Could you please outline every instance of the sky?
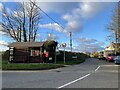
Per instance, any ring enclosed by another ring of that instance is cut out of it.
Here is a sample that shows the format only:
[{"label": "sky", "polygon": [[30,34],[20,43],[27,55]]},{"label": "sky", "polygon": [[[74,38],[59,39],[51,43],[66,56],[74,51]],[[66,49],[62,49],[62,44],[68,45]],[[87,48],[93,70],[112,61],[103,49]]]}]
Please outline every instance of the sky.
[{"label": "sky", "polygon": [[[111,43],[108,41],[107,40],[107,35],[108,37],[111,33],[106,28],[109,23],[110,22],[115,8],[116,2],[38,2],[37,5],[44,11],[53,19],[59,23],[59,26],[58,24],[54,22],[43,13],[41,12],[42,19],[41,20],[39,24],[39,29],[37,33],[37,41],[44,41],[51,38],[59,42],[59,44],[65,43],[67,44],[66,49],[66,50],[70,50],[70,39],[69,32],[72,32],[72,37],[73,51],[80,52],[91,52],[103,50],[103,49]],[[15,41],[8,36],[4,35],[4,33],[0,31],[0,35],[1,36],[0,41],[0,52],[1,50],[3,51],[7,49],[8,49],[7,45],[12,42],[14,42]],[[2,11],[3,4],[7,7],[9,11],[15,8],[15,2],[1,2],[0,5],[0,11]],[[2,27],[0,27],[0,29],[1,31]],[[62,47],[59,49],[63,49]]]}]

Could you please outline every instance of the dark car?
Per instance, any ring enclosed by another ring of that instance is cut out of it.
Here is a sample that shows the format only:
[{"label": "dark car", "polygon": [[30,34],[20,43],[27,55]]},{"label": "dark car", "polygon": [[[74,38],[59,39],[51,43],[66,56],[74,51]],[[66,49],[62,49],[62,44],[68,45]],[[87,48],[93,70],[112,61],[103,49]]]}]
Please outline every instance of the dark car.
[{"label": "dark car", "polygon": [[115,54],[108,54],[106,58],[108,62],[109,61],[110,63],[110,61],[114,61],[115,56],[116,58]]}]

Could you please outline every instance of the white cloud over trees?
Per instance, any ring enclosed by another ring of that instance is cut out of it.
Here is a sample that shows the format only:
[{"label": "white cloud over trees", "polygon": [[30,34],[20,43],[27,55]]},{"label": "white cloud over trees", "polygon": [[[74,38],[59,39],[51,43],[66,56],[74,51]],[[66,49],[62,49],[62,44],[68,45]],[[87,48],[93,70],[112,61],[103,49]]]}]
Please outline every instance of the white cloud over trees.
[{"label": "white cloud over trees", "polygon": [[[81,2],[77,3],[73,3],[73,6],[70,2],[70,4],[64,3],[62,6],[62,3],[54,3],[56,4],[50,3],[49,4],[47,2],[46,5],[48,4],[48,5],[47,7],[49,12],[56,11],[57,8],[57,12],[61,13],[62,16],[61,17],[65,22],[66,20],[66,26],[65,24],[64,30],[60,30],[63,29],[56,24],[54,23],[50,23],[43,25],[45,24],[39,25],[42,27],[50,29],[52,28],[53,29],[60,32],[62,31],[62,32],[66,33],[67,32],[71,32],[75,33],[81,31],[82,27],[84,27],[84,22],[89,19],[93,18],[103,10],[104,10],[105,7],[107,7],[107,9],[110,3],[98,2]],[[66,8],[66,13],[61,12],[61,9],[63,12]],[[49,6],[51,6],[52,9],[50,9],[49,10]],[[68,7],[70,7],[71,5],[72,9]],[[61,4],[61,8],[60,6]],[[42,6],[41,7],[42,9]],[[45,6],[44,7],[45,9]],[[57,29],[56,27],[57,26]]]}]

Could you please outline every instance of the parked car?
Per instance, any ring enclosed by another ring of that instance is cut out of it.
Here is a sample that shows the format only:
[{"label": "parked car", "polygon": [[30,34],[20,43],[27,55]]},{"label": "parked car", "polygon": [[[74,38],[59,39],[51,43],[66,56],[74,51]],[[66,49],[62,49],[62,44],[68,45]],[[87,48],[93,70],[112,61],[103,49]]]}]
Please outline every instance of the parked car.
[{"label": "parked car", "polygon": [[114,61],[115,56],[116,58],[115,54],[108,54],[106,58],[108,62],[109,61],[110,63],[110,61]]},{"label": "parked car", "polygon": [[116,64],[120,64],[120,56],[116,56],[116,58],[114,58],[114,63]]},{"label": "parked car", "polygon": [[106,60],[106,59],[103,54],[99,54],[98,59],[101,60]]}]

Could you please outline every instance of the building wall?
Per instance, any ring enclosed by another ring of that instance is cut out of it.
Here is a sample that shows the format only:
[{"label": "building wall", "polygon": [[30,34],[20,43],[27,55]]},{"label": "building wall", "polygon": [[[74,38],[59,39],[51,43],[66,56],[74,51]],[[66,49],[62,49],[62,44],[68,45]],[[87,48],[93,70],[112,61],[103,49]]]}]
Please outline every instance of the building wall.
[{"label": "building wall", "polygon": [[15,48],[14,51],[13,60],[14,58],[13,62],[27,62],[29,59],[29,53],[28,48]]},{"label": "building wall", "polygon": [[25,48],[21,47],[17,47],[13,49],[13,54],[10,54],[10,59],[13,58],[12,62],[18,63],[16,62],[20,63],[18,62],[25,63],[27,62],[30,63],[28,62],[33,63],[37,63],[44,62],[45,59],[43,54],[42,51],[42,47],[30,47],[32,48],[24,47]]}]

